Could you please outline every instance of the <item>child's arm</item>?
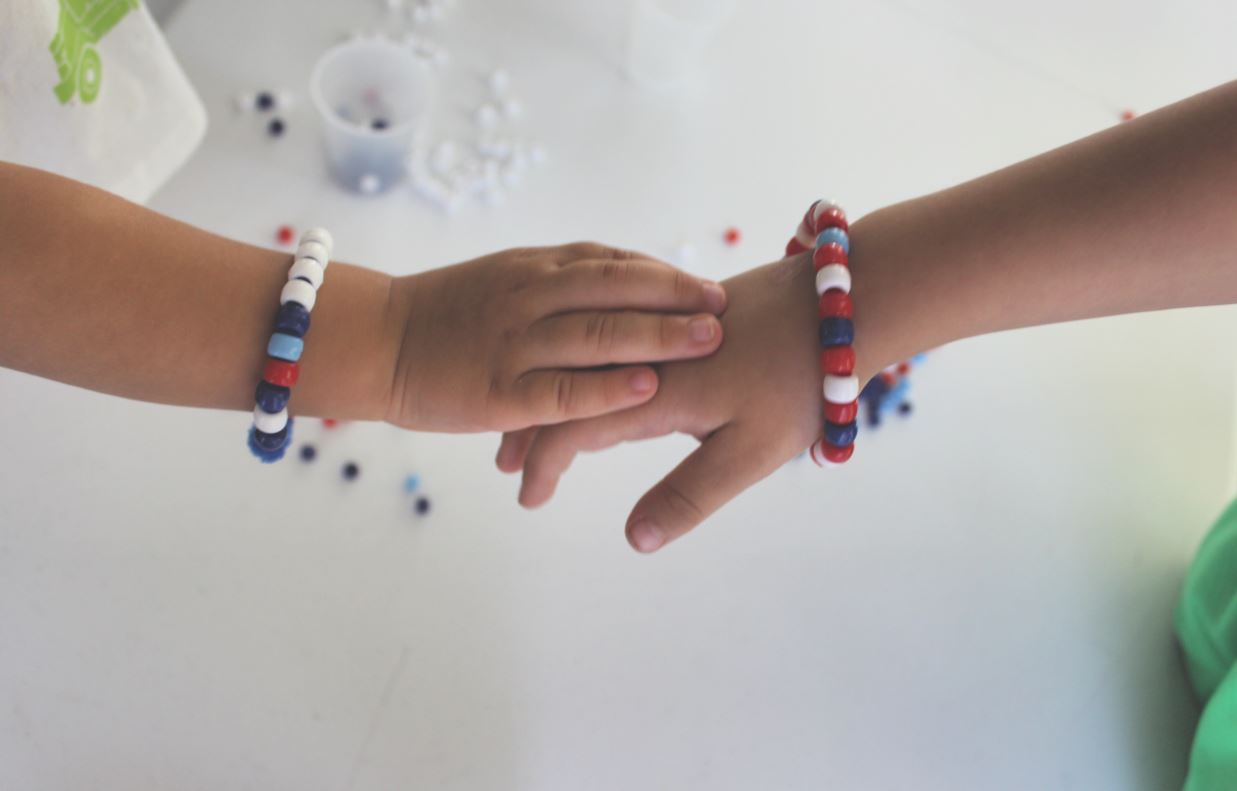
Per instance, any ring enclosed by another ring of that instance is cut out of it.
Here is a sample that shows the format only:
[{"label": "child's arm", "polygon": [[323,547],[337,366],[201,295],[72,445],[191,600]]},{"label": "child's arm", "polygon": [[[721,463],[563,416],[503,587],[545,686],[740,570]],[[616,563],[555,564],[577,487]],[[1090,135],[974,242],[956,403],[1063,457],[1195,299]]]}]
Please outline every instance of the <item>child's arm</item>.
[{"label": "child's arm", "polygon": [[[852,226],[850,260],[855,282],[857,375],[864,381],[887,365],[949,341],[1018,327],[1138,311],[1237,302],[1237,86],[1234,82],[975,181],[871,214]],[[714,358],[661,367],[662,387],[655,399],[641,408],[593,420],[508,435],[497,459],[504,471],[525,470],[520,502],[531,507],[545,502],[577,451],[601,449],[622,441],[681,431],[701,437],[705,444],[638,502],[627,523],[628,540],[638,549],[649,552],[687,532],[724,503],[807,447],[820,434],[822,421],[814,288],[810,262],[804,256],[756,269],[725,283],[731,306],[723,318],[728,342]]]},{"label": "child's arm", "polygon": [[[515,250],[420,275],[397,278],[344,263],[331,263],[312,315],[300,379],[289,406],[294,413],[360,419],[385,419],[403,426],[432,430],[511,429],[630,407],[654,396],[657,374],[648,366],[586,370],[610,364],[675,359],[712,353],[722,340],[716,316],[726,304],[722,289],[655,261],[590,243],[560,247]],[[251,409],[290,255],[237,243],[176,222],[98,190],[37,170],[0,162],[0,365],[104,392],[144,400],[205,407]]]}]

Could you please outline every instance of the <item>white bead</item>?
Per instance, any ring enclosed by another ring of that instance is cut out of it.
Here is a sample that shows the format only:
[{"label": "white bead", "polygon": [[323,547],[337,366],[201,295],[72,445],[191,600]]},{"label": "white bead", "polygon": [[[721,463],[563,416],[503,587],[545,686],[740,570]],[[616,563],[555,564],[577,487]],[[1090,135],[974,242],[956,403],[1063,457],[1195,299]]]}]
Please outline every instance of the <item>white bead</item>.
[{"label": "white bead", "polygon": [[304,258],[312,258],[316,260],[325,268],[329,265],[329,250],[322,243],[314,241],[303,241],[298,247],[295,256],[297,259]]},{"label": "white bead", "polygon": [[795,237],[801,245],[810,250],[814,247],[816,236],[807,225],[806,218],[799,224],[796,230]]},{"label": "white bead", "polygon": [[544,163],[548,159],[548,154],[545,148],[539,145],[534,145],[530,152],[530,157],[533,163],[539,165]]},{"label": "white bead", "polygon": [[827,375],[824,377],[823,390],[824,398],[827,402],[837,404],[849,404],[858,398],[860,390],[858,377],[854,375],[846,376]]},{"label": "white bead", "polygon": [[277,413],[273,414],[264,412],[259,405],[254,410],[254,419],[253,424],[256,429],[265,433],[272,434],[276,433],[284,429],[288,422],[289,417],[286,408]]},{"label": "white bead", "polygon": [[453,140],[444,140],[436,145],[433,150],[430,162],[432,167],[439,175],[443,175],[451,171],[458,161],[458,150],[456,144]]},{"label": "white bead", "polygon": [[476,122],[481,128],[485,129],[492,128],[497,122],[499,118],[499,112],[492,104],[484,104],[477,108],[475,115]]},{"label": "white bead", "polygon": [[304,244],[308,242],[315,242],[321,245],[325,250],[325,254],[328,258],[333,255],[333,236],[325,229],[320,227],[316,227],[306,231],[300,238],[300,244]]},{"label": "white bead", "polygon": [[507,99],[501,103],[502,112],[504,116],[509,119],[515,119],[521,116],[523,112],[523,106],[518,100],[512,99]]},{"label": "white bead", "polygon": [[324,278],[324,269],[319,262],[311,258],[302,258],[295,261],[289,271],[288,277],[289,281],[304,277],[315,290],[320,288]]},{"label": "white bead", "polygon": [[510,81],[510,76],[504,69],[498,68],[491,73],[489,79],[489,85],[492,92],[497,95],[502,95],[507,91]]},{"label": "white bead", "polygon": [[381,188],[381,180],[376,174],[363,174],[358,181],[358,190],[363,194],[376,194]]},{"label": "white bead", "polygon": [[234,96],[234,103],[235,109],[239,112],[247,112],[253,110],[256,102],[256,93],[252,92],[240,92]]},{"label": "white bead", "polygon": [[316,300],[316,291],[313,286],[301,280],[291,280],[284,285],[280,295],[280,303],[285,304],[290,301],[294,301],[302,305],[307,311],[311,312]]},{"label": "white bead", "polygon": [[815,279],[817,295],[823,295],[828,289],[838,289],[849,295],[852,283],[850,272],[846,266],[839,264],[829,264],[817,271]]},{"label": "white bead", "polygon": [[812,212],[813,225],[822,213],[830,209],[837,209],[841,212],[841,207],[836,204],[835,202],[827,200],[821,200],[814,205]]}]

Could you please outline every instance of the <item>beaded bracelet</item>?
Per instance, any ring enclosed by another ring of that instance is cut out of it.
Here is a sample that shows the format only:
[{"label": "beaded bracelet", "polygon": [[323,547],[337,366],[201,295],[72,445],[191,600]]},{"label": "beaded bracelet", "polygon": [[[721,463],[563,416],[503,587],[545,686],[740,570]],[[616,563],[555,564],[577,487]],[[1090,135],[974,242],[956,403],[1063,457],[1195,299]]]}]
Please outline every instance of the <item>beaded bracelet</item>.
[{"label": "beaded bracelet", "polygon": [[822,436],[811,445],[810,456],[818,466],[841,464],[851,458],[858,429],[857,419],[860,388],[855,369],[853,306],[850,296],[851,278],[849,267],[849,225],[844,211],[832,202],[818,200],[808,209],[795,234],[785,248],[788,257],[811,249],[818,297],[819,337],[822,348],[820,359],[823,382],[825,428]]},{"label": "beaded bracelet", "polygon": [[299,362],[304,346],[304,337],[310,327],[310,314],[316,301],[316,294],[323,282],[333,247],[332,235],[324,229],[314,228],[302,235],[288,277],[280,295],[280,305],[267,346],[268,358],[263,369],[262,379],[256,389],[253,423],[248,436],[248,445],[252,453],[264,463],[272,463],[283,458],[291,441],[293,420],[288,415],[287,406],[291,392],[299,376]]}]

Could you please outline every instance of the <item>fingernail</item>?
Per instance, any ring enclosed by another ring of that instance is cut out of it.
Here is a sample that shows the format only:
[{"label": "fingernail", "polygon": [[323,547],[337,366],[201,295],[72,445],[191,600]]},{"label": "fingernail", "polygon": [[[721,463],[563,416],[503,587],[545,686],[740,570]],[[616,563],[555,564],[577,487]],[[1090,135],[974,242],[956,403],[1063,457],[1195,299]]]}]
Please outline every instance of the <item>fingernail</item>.
[{"label": "fingernail", "polygon": [[714,282],[706,282],[703,287],[706,300],[714,312],[720,312],[725,308],[726,302],[726,297],[724,289],[718,284]]},{"label": "fingernail", "polygon": [[641,369],[632,374],[629,380],[629,384],[632,391],[639,393],[646,393],[654,389],[656,382],[654,374],[650,371]]},{"label": "fingernail", "polygon": [[716,330],[716,321],[711,317],[699,317],[691,320],[688,325],[689,333],[691,340],[696,343],[706,343],[712,341],[715,336]]},{"label": "fingernail", "polygon": [[664,544],[665,540],[663,533],[654,523],[646,519],[642,519],[632,526],[630,534],[632,544],[639,552],[646,553],[654,552]]}]

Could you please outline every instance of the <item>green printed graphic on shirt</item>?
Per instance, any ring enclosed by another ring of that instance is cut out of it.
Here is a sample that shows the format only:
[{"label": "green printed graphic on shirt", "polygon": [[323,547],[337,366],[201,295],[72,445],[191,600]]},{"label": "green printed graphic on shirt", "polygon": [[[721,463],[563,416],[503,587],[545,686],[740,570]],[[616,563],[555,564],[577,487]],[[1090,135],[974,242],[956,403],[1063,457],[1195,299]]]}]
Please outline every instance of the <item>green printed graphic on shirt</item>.
[{"label": "green printed graphic on shirt", "polygon": [[60,83],[52,89],[62,104],[67,103],[77,92],[84,103],[91,103],[98,96],[102,75],[101,59],[93,46],[117,24],[129,11],[137,8],[141,0],[60,0],[59,28],[49,47],[59,72]]}]

